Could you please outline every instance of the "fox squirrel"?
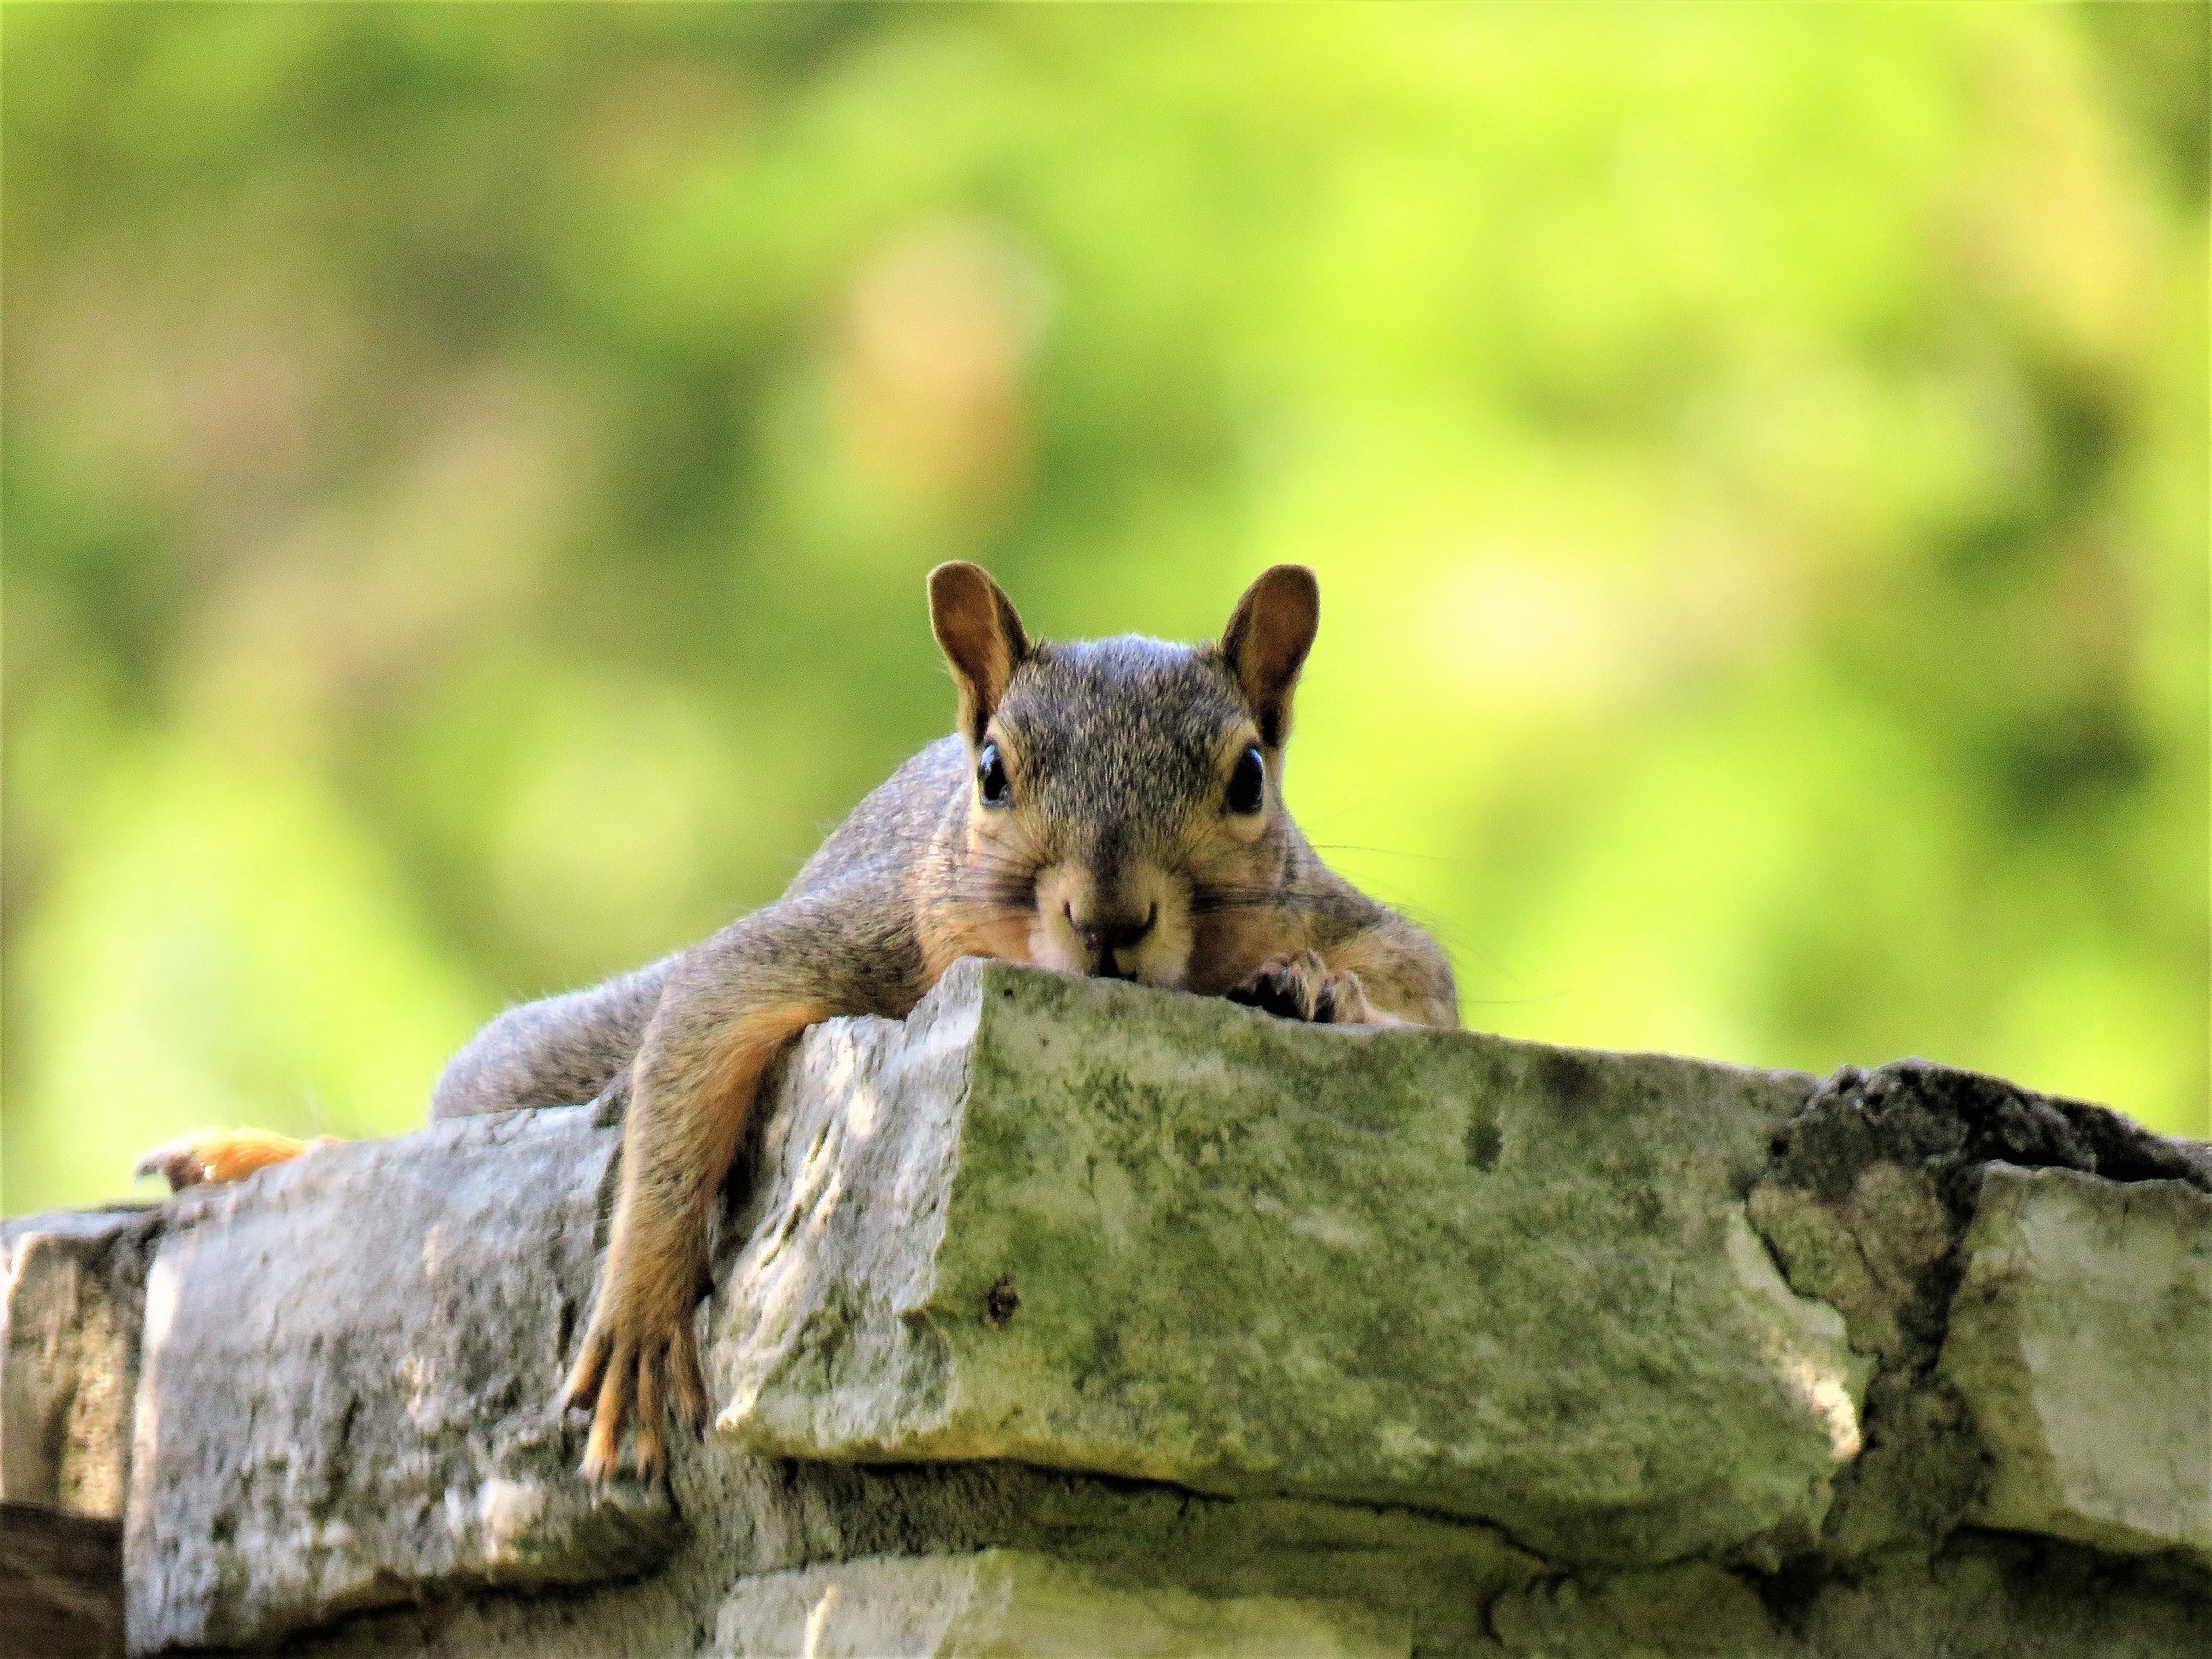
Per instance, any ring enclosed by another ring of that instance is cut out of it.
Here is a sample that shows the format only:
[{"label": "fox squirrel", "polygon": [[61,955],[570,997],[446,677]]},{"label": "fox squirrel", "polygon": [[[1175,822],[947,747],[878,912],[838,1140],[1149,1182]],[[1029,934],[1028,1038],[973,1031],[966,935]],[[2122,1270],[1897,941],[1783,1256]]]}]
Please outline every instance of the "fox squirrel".
[{"label": "fox squirrel", "polygon": [[[958,732],[924,749],[865,799],[808,861],[781,899],[688,950],[597,987],[517,1007],[493,1020],[445,1068],[433,1094],[433,1118],[627,1095],[617,1200],[597,1299],[563,1391],[564,1405],[593,1410],[581,1472],[596,1483],[618,1471],[625,1429],[634,1431],[634,1467],[648,1479],[664,1470],[668,1418],[698,1428],[709,1411],[694,1318],[708,1286],[708,1223],[766,1068],[805,1026],[847,1013],[903,1017],[956,959],[975,954],[1227,997],[1285,1017],[1335,1023],[1458,1025],[1451,969],[1431,938],[1329,870],[1287,815],[1279,783],[1294,687],[1318,625],[1318,589],[1310,570],[1287,564],[1266,570],[1240,598],[1218,643],[1187,648],[1134,636],[1069,645],[1031,641],[1006,594],[978,565],[954,561],[927,578],[932,627],[958,687]],[[231,1179],[314,1145],[249,1132],[216,1133],[161,1147],[141,1167],[183,1183]]]}]

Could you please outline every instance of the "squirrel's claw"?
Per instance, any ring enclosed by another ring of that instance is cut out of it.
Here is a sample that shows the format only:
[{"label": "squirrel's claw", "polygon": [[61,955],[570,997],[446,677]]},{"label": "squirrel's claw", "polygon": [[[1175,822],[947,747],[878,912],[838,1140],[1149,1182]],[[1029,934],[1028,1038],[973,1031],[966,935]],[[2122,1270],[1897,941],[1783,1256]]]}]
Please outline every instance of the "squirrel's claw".
[{"label": "squirrel's claw", "polygon": [[620,1471],[622,1431],[631,1410],[633,1352],[619,1347],[613,1354],[602,1379],[581,1469],[586,1479],[594,1486],[603,1485]]},{"label": "squirrel's claw", "polygon": [[678,1422],[691,1431],[695,1437],[703,1437],[710,1415],[710,1407],[696,1344],[686,1332],[685,1337],[675,1344],[669,1356],[675,1412]]},{"label": "squirrel's claw", "polygon": [[1293,956],[1278,957],[1264,964],[1239,985],[1227,993],[1228,999],[1284,1018],[1317,1022],[1345,1024],[1373,1022],[1373,1015],[1359,979],[1350,972],[1332,971],[1317,953],[1308,950]]},{"label": "squirrel's claw", "polygon": [[558,1408],[563,1412],[579,1407],[591,1407],[597,1400],[608,1358],[608,1343],[598,1328],[594,1326],[589,1329],[563,1386],[558,1401]]},{"label": "squirrel's claw", "polygon": [[627,1460],[639,1479],[651,1483],[665,1475],[668,1461],[667,1426],[672,1411],[678,1425],[702,1434],[709,1413],[709,1402],[693,1333],[687,1320],[668,1334],[637,1342],[614,1337],[595,1323],[588,1332],[560,1398],[561,1408],[587,1407],[593,1413],[579,1472],[593,1487],[604,1486],[623,1470],[623,1431],[631,1430],[632,1455]]}]

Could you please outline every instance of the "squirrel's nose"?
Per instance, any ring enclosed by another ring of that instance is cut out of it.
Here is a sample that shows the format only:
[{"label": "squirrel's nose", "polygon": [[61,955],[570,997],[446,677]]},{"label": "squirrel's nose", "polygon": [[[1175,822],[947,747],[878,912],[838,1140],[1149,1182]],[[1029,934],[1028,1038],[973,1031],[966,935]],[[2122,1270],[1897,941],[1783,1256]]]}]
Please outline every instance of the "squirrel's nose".
[{"label": "squirrel's nose", "polygon": [[1064,914],[1092,959],[1110,970],[1116,951],[1133,948],[1149,935],[1157,922],[1158,908],[1156,901],[1142,919],[1120,916],[1092,914],[1078,917],[1071,904],[1063,904]]}]

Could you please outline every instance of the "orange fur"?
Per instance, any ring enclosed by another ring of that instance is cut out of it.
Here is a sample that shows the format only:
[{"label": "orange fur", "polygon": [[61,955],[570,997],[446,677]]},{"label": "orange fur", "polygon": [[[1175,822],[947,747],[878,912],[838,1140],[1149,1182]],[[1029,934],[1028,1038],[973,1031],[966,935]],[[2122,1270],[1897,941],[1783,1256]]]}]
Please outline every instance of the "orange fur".
[{"label": "orange fur", "polygon": [[322,1146],[336,1143],[336,1138],[325,1135],[307,1140],[253,1128],[209,1129],[189,1132],[147,1152],[134,1168],[137,1177],[164,1176],[173,1192],[199,1184],[223,1184],[242,1180],[263,1168],[296,1158]]}]

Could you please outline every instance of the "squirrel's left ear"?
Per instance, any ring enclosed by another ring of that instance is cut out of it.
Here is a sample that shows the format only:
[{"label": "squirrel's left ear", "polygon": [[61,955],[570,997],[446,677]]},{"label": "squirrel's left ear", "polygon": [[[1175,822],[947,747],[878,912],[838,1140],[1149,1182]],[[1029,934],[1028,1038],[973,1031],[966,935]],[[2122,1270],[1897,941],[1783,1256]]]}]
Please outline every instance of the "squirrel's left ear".
[{"label": "squirrel's left ear", "polygon": [[928,574],[928,589],[933,632],[960,687],[960,728],[972,744],[980,744],[990,719],[1015,671],[1030,653],[1030,644],[1014,606],[987,572],[970,562],[952,561],[939,565]]},{"label": "squirrel's left ear", "polygon": [[1223,633],[1219,647],[1252,711],[1265,746],[1278,747],[1288,735],[1292,692],[1318,626],[1318,584],[1311,569],[1299,565],[1279,565],[1262,573],[1240,598]]}]

